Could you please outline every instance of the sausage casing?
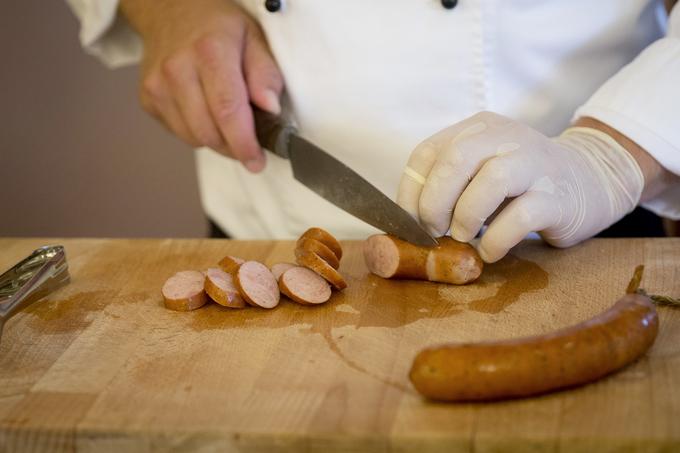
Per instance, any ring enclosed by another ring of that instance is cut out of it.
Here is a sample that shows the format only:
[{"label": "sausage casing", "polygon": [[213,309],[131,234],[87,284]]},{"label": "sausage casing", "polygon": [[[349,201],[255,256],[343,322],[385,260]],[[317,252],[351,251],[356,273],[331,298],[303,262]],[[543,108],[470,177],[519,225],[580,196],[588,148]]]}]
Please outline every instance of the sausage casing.
[{"label": "sausage casing", "polygon": [[402,240],[392,235],[379,234],[369,237],[364,243],[363,251],[365,261],[369,270],[373,273],[384,278],[403,278],[455,284],[465,284],[476,280],[481,274],[483,267],[483,263],[476,250],[469,244],[456,241],[449,237],[442,237],[438,239],[439,245],[432,247],[421,247]]},{"label": "sausage casing", "polygon": [[582,323],[543,335],[500,341],[454,344],[429,348],[420,352],[414,360],[410,373],[410,379],[417,391],[428,398],[445,401],[477,401],[530,396],[594,381],[632,362],[652,346],[658,331],[658,317],[654,306],[649,298],[636,294],[627,294],[606,311]]}]

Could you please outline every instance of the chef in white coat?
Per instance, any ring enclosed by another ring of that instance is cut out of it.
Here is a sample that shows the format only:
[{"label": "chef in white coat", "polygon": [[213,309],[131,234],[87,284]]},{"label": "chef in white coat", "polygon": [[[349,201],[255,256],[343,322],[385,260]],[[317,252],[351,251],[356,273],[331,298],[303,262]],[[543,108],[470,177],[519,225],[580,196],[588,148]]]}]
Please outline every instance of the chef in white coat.
[{"label": "chef in white coat", "polygon": [[680,220],[680,7],[649,0],[369,0],[67,0],[81,21],[81,40],[86,49],[113,67],[141,61],[141,104],[179,137],[196,148],[201,197],[206,214],[234,238],[293,238],[311,225],[325,227],[341,238],[364,238],[374,229],[338,209],[294,181],[287,161],[262,152],[255,138],[250,102],[275,114],[283,112],[297,124],[302,135],[349,165],[417,217],[432,233],[469,241],[491,220],[478,246],[485,261],[497,261],[530,232],[538,232],[549,244],[568,247],[592,236],[619,220],[639,204],[663,217]]}]

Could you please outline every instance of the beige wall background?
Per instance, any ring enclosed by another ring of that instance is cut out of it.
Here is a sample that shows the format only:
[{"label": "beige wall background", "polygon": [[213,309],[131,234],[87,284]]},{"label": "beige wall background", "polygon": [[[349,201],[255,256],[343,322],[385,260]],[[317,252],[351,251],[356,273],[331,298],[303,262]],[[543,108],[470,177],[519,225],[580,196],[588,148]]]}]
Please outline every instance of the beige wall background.
[{"label": "beige wall background", "polygon": [[206,235],[206,223],[200,205],[192,151],[165,131],[143,112],[136,99],[137,67],[110,71],[81,50],[77,39],[78,23],[62,0],[5,0],[0,15],[0,208],[0,236],[199,237]]}]

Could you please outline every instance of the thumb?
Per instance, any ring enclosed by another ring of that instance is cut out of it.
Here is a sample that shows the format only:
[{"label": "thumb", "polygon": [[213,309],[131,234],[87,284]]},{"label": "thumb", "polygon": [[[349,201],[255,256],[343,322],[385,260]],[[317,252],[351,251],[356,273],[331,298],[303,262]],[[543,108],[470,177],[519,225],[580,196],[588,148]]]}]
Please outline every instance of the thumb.
[{"label": "thumb", "polygon": [[244,72],[250,99],[257,107],[276,115],[281,114],[280,98],[284,83],[282,75],[261,32],[251,28],[248,33],[244,51]]}]

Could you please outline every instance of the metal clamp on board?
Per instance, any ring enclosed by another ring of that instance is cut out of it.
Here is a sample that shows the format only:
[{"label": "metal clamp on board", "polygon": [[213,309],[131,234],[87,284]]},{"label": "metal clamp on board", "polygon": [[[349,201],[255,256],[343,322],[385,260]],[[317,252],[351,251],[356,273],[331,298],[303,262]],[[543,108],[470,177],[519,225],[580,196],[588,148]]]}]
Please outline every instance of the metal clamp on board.
[{"label": "metal clamp on board", "polygon": [[64,247],[58,245],[38,248],[29,255],[0,276],[0,341],[5,322],[19,311],[69,282],[70,278]]}]

